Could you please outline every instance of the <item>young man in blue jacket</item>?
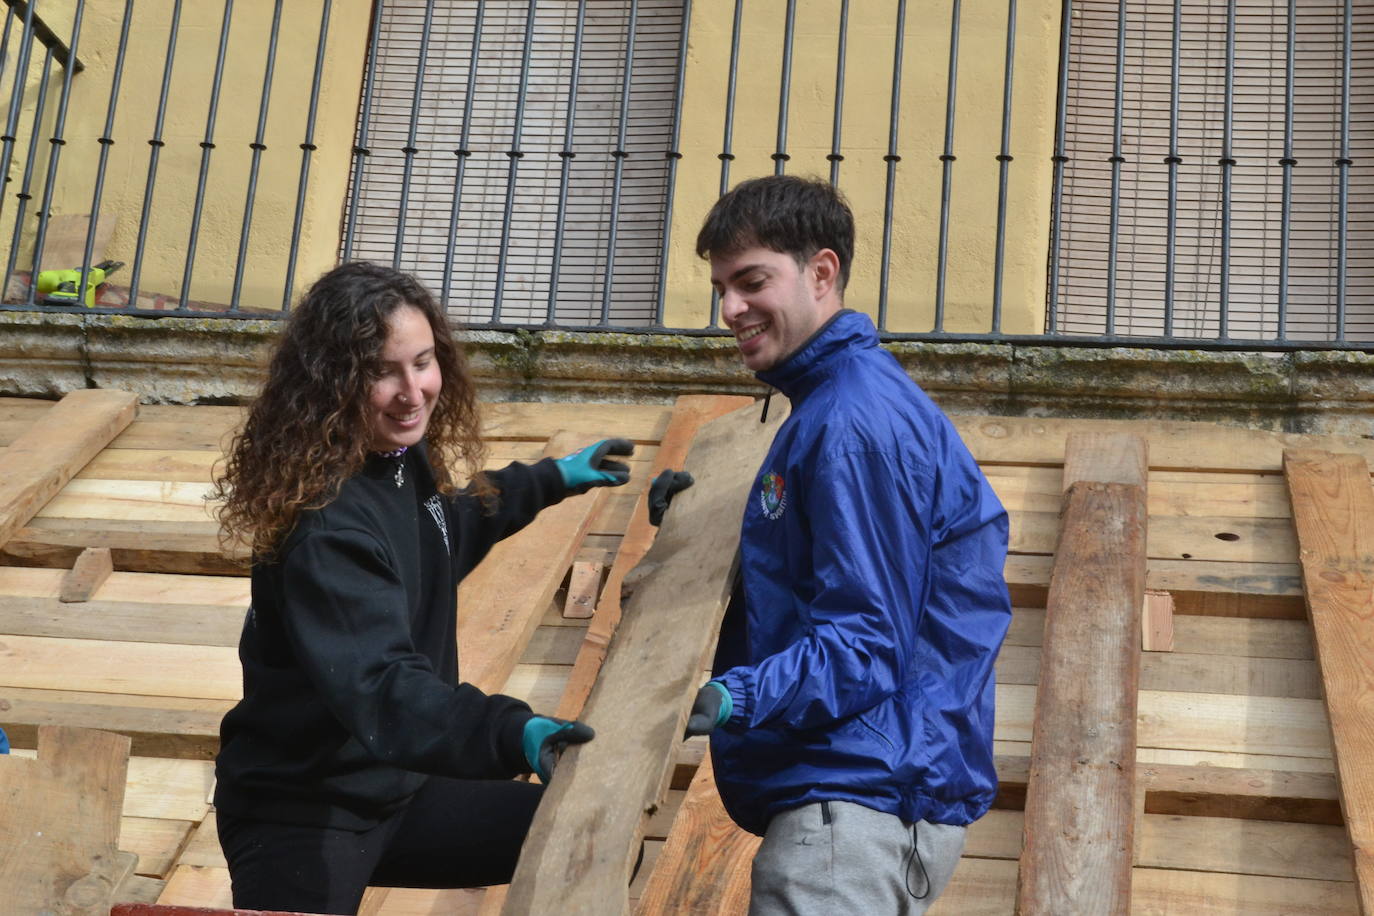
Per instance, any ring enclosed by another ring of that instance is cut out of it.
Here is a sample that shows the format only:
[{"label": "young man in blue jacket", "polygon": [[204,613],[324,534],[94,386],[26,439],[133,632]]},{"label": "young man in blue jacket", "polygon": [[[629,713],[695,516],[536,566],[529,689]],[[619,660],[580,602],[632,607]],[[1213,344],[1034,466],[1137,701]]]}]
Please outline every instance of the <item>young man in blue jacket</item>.
[{"label": "young man in blue jacket", "polygon": [[1011,617],[1003,573],[1008,535],[1007,515],[950,422],[880,345],[871,319],[842,305],[855,239],[852,216],[839,193],[823,182],[775,175],[744,182],[716,202],[697,239],[697,254],[709,258],[723,320],[733,332],[745,365],[791,401],[792,409],[757,475],[741,527],[741,574],[720,632],[713,676],[696,698],[687,733],[708,733],[720,797],[738,825],[765,838],[754,862],[751,913],[923,913],[948,883],[961,854],[966,826],[988,810],[998,786],[993,766],[994,662]]}]

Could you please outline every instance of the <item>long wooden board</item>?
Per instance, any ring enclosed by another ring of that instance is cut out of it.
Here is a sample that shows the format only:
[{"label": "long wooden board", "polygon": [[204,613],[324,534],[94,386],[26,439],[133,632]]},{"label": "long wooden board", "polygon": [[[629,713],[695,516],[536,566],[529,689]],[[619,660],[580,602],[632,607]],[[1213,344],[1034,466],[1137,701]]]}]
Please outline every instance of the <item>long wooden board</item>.
[{"label": "long wooden board", "polygon": [[27,430],[12,442],[0,457],[0,545],[5,544],[18,529],[22,527],[82,468],[134,419],[137,408],[137,397],[127,392],[88,389],[71,392],[46,412]]},{"label": "long wooden board", "polygon": [[631,583],[622,621],[583,718],[597,730],[596,740],[572,750],[561,762],[531,828],[503,912],[513,914],[553,912],[579,914],[623,913],[628,905],[627,887],[646,817],[667,789],[674,748],[679,744],[691,701],[701,680],[701,662],[720,624],[736,563],[738,523],[756,469],[787,411],[775,409],[765,424],[752,405],[708,423],[696,439],[685,464],[698,483],[679,497]]},{"label": "long wooden board", "polygon": [[1041,677],[1034,726],[1017,905],[1021,913],[1123,912],[1130,906],[1134,816],[1137,690],[1139,681],[1139,620],[1145,585],[1146,502],[1146,445],[1139,437],[1071,437],[1065,461],[1067,489],[1047,606]]},{"label": "long wooden board", "polygon": [[1333,750],[1347,828],[1353,850],[1357,890],[1364,916],[1374,916],[1374,781],[1369,774],[1374,755],[1374,493],[1363,456],[1294,449],[1284,452],[1284,468],[1292,499],[1306,593],[1333,740]]}]

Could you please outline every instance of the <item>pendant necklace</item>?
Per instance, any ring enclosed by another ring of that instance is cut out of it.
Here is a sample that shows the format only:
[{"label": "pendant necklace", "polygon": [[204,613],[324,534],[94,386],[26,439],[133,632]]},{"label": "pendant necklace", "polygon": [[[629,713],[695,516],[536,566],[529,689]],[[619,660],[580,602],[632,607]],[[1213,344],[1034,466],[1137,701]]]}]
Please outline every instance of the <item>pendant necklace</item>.
[{"label": "pendant necklace", "polygon": [[378,453],[380,457],[394,459],[396,460],[396,466],[393,480],[396,487],[401,488],[404,484],[404,455],[408,447],[402,447],[396,450]]}]

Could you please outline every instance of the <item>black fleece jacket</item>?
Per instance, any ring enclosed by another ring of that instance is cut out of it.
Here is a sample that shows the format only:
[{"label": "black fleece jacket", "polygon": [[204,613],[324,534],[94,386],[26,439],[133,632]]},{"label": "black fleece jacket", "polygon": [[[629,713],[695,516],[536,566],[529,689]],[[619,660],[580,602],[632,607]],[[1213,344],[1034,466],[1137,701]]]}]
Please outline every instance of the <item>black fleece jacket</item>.
[{"label": "black fleece jacket", "polygon": [[[532,714],[524,702],[459,683],[456,638],[456,587],[497,541],[525,527],[541,509],[561,501],[566,491],[555,463],[547,459],[530,466],[516,463],[489,475],[499,491],[498,504],[489,508],[465,491],[449,499],[437,494],[423,443],[397,459],[374,456],[327,507],[304,512],[272,562],[253,566],[251,602],[240,642],[245,697],[223,718],[215,806],[230,814],[283,823],[365,830],[403,806],[430,773],[461,778],[506,778],[529,770],[520,747],[523,727]],[[403,484],[396,484],[398,466],[403,468]]]}]

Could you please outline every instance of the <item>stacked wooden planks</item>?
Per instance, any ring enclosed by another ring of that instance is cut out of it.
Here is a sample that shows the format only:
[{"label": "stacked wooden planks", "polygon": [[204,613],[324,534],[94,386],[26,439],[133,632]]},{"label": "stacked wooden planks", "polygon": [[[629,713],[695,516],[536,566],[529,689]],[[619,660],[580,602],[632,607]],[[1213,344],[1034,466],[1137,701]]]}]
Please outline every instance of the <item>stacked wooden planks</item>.
[{"label": "stacked wooden planks", "polygon": [[[1126,433],[1148,441],[1146,585],[1173,598],[1173,651],[1143,653],[1139,667],[1131,909],[1140,912],[1351,913],[1360,906],[1345,818],[1367,838],[1370,783],[1353,744],[1338,787],[1335,764],[1358,731],[1338,732],[1334,761],[1331,724],[1305,603],[1298,537],[1281,468],[1284,448],[1315,448],[1370,457],[1374,442],[1290,436],[1201,424],[959,417],[956,423],[1012,515],[1013,554],[1006,570],[1016,610],[999,666],[997,749],[1004,790],[994,810],[971,830],[964,861],[935,913],[1011,913],[1015,905],[1046,613],[1064,486],[1065,444],[1071,433]],[[220,556],[214,523],[204,504],[213,466],[241,413],[231,407],[144,407],[135,420],[0,547],[0,718],[21,755],[31,755],[40,724],[73,724],[122,731],[133,739],[119,848],[140,855],[125,899],[209,906],[227,906],[227,880],[208,802],[218,719],[238,695],[235,646],[248,595],[242,567]],[[722,821],[705,774],[688,790],[702,742],[682,744],[672,788],[647,823],[645,861],[629,893],[645,912],[737,912],[752,844]],[[675,412],[668,406],[486,404],[491,463],[535,459],[562,430],[576,436],[623,435],[639,443],[631,484],[591,513],[580,548],[547,564],[582,563],[625,575],[617,556]],[[542,710],[576,711],[607,643],[603,595],[591,620],[564,616],[560,570],[550,599],[548,577],[520,577],[538,625],[509,635],[529,644],[494,668],[506,688]],[[480,892],[392,891],[368,898],[369,913],[478,912],[484,906]],[[88,547],[109,547],[114,571],[82,603],[58,600],[66,573]],[[50,411],[51,403],[0,399],[0,444],[7,447]],[[1344,663],[1358,678],[1368,653]]]}]

